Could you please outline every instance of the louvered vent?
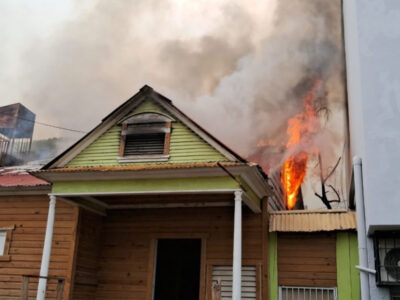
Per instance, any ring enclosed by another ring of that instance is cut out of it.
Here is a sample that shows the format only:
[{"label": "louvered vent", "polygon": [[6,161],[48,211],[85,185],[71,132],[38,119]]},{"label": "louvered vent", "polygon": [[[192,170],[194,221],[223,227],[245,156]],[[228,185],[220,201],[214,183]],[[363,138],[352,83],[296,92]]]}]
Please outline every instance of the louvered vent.
[{"label": "louvered vent", "polygon": [[[212,286],[218,290],[218,294],[221,294],[215,297],[215,298],[222,300],[232,300],[232,266],[213,266],[212,271]],[[246,300],[257,300],[257,271],[256,266],[242,266],[242,290],[241,299]],[[219,285],[219,288],[216,288],[216,285]]]},{"label": "louvered vent", "polygon": [[124,152],[124,156],[143,155],[163,154],[164,152],[165,133],[153,133],[149,134],[126,135],[126,138]]}]

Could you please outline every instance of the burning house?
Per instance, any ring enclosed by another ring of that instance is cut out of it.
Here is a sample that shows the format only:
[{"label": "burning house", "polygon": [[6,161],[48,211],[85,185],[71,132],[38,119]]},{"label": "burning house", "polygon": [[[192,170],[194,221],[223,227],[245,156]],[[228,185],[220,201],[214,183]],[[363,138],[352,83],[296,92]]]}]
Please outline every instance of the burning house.
[{"label": "burning house", "polygon": [[5,208],[0,213],[0,246],[4,249],[0,261],[0,299],[24,299],[37,295],[37,299],[180,299],[219,300],[302,299],[307,296],[317,300],[336,299],[358,300],[358,275],[353,266],[357,263],[354,213],[346,210],[312,211],[286,210],[280,178],[268,177],[256,164],[246,161],[207,132],[181,111],[165,97],[146,85],[135,95],[103,119],[101,123],[84,137],[41,169],[4,174],[5,183],[12,177],[13,186],[2,186],[0,173],[0,206]]}]

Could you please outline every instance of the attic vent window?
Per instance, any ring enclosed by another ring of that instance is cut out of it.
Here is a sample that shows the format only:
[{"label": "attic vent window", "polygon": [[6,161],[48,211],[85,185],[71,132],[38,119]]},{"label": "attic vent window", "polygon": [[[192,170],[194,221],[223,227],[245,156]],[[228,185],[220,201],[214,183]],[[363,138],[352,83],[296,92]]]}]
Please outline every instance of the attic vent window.
[{"label": "attic vent window", "polygon": [[133,116],[122,123],[121,144],[119,162],[136,162],[159,161],[167,161],[169,157],[169,146],[171,127],[171,120],[168,118],[162,115],[154,113],[144,113]]}]

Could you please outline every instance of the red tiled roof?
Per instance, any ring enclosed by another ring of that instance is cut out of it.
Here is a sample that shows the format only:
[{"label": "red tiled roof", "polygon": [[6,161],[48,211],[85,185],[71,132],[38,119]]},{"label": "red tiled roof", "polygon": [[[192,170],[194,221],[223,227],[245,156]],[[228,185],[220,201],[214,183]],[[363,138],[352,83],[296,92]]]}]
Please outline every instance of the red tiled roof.
[{"label": "red tiled roof", "polygon": [[42,186],[51,185],[46,181],[38,178],[32,175],[28,174],[27,170],[20,167],[13,167],[15,168],[9,167],[11,168],[6,168],[0,169],[0,187],[27,187]]}]

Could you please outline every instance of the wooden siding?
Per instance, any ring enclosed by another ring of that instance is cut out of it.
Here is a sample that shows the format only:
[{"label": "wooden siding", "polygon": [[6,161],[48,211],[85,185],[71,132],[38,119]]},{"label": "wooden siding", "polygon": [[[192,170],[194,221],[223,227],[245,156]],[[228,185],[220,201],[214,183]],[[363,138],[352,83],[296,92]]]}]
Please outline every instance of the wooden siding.
[{"label": "wooden siding", "polygon": [[[49,200],[48,196],[14,196],[6,197],[2,196],[0,199],[0,227],[16,226],[13,232],[9,253],[10,255],[10,261],[0,261],[0,299],[20,299],[21,295],[21,291],[22,275],[39,275],[48,210]],[[74,244],[78,214],[77,208],[61,201],[57,201],[52,250],[50,265],[49,276],[56,276],[66,278],[66,283],[64,291],[64,299],[68,299],[71,279],[70,274],[72,267]],[[48,290],[46,299],[53,299],[55,295],[56,282],[50,281],[48,286]],[[36,296],[37,280],[31,280],[35,283],[29,285],[29,295],[32,297]]]},{"label": "wooden siding", "polygon": [[[207,143],[181,122],[177,121],[172,123],[172,131],[170,139],[170,158],[166,163],[198,162],[219,161],[225,161],[229,160]],[[66,167],[97,166],[101,166],[122,165],[118,161],[120,146],[121,125],[115,125],[106,132],[68,163]],[[127,116],[128,117],[133,114],[141,112],[157,112],[169,115],[165,110],[148,100]],[[142,163],[123,163],[123,165],[135,164],[144,164]]]},{"label": "wooden siding", "polygon": [[[97,279],[98,286],[95,299],[113,299],[117,300],[140,299],[151,299],[152,281],[155,252],[155,239],[160,238],[199,238],[203,239],[202,262],[202,279],[200,287],[202,299],[207,295],[206,286],[210,287],[210,282],[206,282],[205,270],[213,265],[228,265],[232,264],[233,230],[233,207],[225,207],[223,208],[192,208],[125,210],[109,211],[108,216],[103,219],[101,251],[98,261],[98,268]],[[262,248],[262,214],[257,215],[244,208],[243,217],[243,262],[252,265],[262,266],[263,253]]]},{"label": "wooden siding", "polygon": [[100,244],[102,221],[102,217],[85,210],[81,210],[79,225],[79,234],[76,257],[73,292],[73,299],[78,300],[88,300],[95,299],[95,294],[98,282],[97,281],[97,267]]},{"label": "wooden siding", "polygon": [[333,287],[337,286],[336,248],[336,232],[330,233],[278,233],[278,245],[277,249],[278,257],[278,284],[285,286]]}]

